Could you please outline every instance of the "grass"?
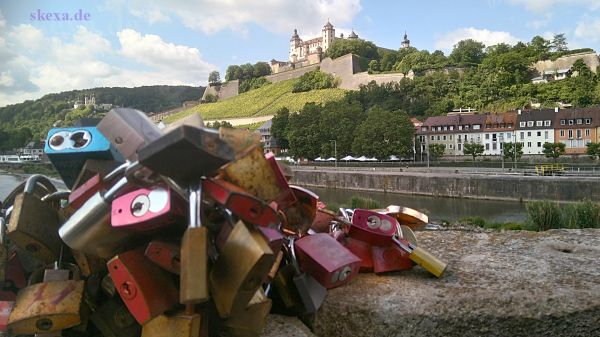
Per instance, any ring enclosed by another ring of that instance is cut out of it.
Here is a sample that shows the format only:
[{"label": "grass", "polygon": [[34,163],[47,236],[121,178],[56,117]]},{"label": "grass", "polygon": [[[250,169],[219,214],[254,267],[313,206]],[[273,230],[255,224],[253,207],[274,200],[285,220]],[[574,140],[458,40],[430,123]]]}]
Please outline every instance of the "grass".
[{"label": "grass", "polygon": [[323,103],[340,100],[344,98],[346,90],[335,88],[296,93],[292,93],[292,88],[297,79],[293,79],[267,85],[215,103],[203,104],[167,117],[164,122],[169,123],[195,113],[200,113],[203,119],[208,120],[212,119],[244,117],[263,116],[273,115],[281,108],[286,107],[291,111],[299,111],[307,102]]},{"label": "grass", "polygon": [[337,212],[341,208],[348,208],[353,209],[357,208],[364,209],[375,209],[382,208],[381,204],[376,200],[371,198],[367,198],[354,195],[354,196],[350,197],[347,202],[340,204],[333,202],[327,202],[326,205],[327,209]]}]

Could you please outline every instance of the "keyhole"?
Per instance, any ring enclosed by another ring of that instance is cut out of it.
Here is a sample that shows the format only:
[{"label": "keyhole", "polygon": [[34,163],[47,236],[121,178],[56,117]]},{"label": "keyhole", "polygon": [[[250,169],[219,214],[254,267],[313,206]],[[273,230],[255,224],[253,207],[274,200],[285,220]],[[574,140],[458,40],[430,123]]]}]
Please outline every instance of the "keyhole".
[{"label": "keyhole", "polygon": [[120,287],[121,293],[122,293],[124,298],[129,300],[135,297],[136,295],[136,287],[132,283],[127,281],[128,282],[123,282]]},{"label": "keyhole", "polygon": [[52,137],[50,141],[50,145],[54,146],[58,146],[62,144],[64,142],[64,138],[62,136],[58,135],[57,135],[53,137]]},{"label": "keyhole", "polygon": [[39,251],[40,250],[40,246],[36,243],[29,243],[31,244],[27,244],[25,248],[26,248],[26,250],[32,253],[35,253]]},{"label": "keyhole", "polygon": [[249,213],[250,211],[250,215],[253,219],[254,218],[258,217],[259,213],[259,210],[254,207],[252,207],[251,209],[250,207]]},{"label": "keyhole", "polygon": [[132,207],[132,210],[135,214],[136,212],[141,210],[143,206],[143,203],[139,202],[135,202]]},{"label": "keyhole", "polygon": [[44,330],[44,331],[48,330],[52,328],[53,324],[51,320],[47,318],[43,318],[36,321],[36,328],[40,330]]}]

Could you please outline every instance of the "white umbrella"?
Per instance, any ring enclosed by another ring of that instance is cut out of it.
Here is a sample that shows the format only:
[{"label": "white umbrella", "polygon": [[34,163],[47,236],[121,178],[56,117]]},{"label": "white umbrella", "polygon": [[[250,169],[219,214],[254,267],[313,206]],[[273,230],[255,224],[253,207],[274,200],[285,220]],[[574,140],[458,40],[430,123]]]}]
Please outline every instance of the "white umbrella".
[{"label": "white umbrella", "polygon": [[389,157],[390,162],[391,161],[398,161],[401,159],[397,157],[398,156],[392,155]]},{"label": "white umbrella", "polygon": [[315,161],[324,161],[324,159],[320,157],[318,157],[313,160]]},{"label": "white umbrella", "polygon": [[363,156],[357,158],[355,159],[362,162],[363,161],[364,161],[368,160],[366,156],[365,158],[364,154]]},{"label": "white umbrella", "polygon": [[357,159],[353,157],[348,155],[348,156],[345,157],[340,160],[348,161],[352,160],[356,160]]},{"label": "white umbrella", "polygon": [[333,161],[337,160],[333,157],[329,157],[331,158],[327,158],[326,161]]},{"label": "white umbrella", "polygon": [[367,161],[378,161],[378,159],[374,157],[370,158],[367,158]]}]

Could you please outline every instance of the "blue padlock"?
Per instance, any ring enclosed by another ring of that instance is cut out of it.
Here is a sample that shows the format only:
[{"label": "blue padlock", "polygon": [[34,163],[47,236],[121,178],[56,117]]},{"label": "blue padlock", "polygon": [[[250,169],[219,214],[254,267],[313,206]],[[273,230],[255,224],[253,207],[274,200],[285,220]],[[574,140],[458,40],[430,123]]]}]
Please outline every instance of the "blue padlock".
[{"label": "blue padlock", "polygon": [[67,128],[56,128],[50,129],[47,135],[44,151],[61,177],[68,188],[72,188],[87,159],[101,159],[114,160],[118,162],[123,162],[124,160],[122,156],[108,140],[98,131],[96,127],[71,127]]}]

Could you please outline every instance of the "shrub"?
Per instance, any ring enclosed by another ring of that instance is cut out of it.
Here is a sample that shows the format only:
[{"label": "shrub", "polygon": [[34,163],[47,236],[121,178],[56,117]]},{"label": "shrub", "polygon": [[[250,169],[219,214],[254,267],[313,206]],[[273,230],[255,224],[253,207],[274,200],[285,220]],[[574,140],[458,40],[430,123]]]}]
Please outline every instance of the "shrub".
[{"label": "shrub", "polygon": [[579,203],[567,205],[562,208],[563,212],[563,223],[566,228],[600,228],[600,204],[592,202],[591,200],[586,200]]},{"label": "shrub", "polygon": [[547,201],[537,201],[533,202],[527,203],[526,207],[529,219],[534,226],[536,230],[541,231],[553,228],[562,228],[561,213],[559,206],[556,203]]},{"label": "shrub", "polygon": [[362,197],[358,196],[352,196],[350,200],[350,207],[348,208],[356,209],[354,208],[367,209],[375,209],[380,208],[382,207],[380,203],[376,200],[369,198]]},{"label": "shrub", "polygon": [[467,217],[459,219],[459,222],[464,224],[477,226],[480,227],[486,227],[486,221],[482,217],[478,217],[476,216],[474,217]]},{"label": "shrub", "polygon": [[245,80],[241,80],[239,84],[239,92],[240,94],[251,90],[260,88],[266,85],[272,83],[264,77],[257,77],[259,78],[254,78]]},{"label": "shrub", "polygon": [[300,92],[306,92],[306,91],[322,89],[333,88],[337,86],[337,82],[332,75],[321,72],[317,69],[317,70],[312,71],[305,74],[300,77],[297,82],[293,84],[292,91],[293,93]]}]

